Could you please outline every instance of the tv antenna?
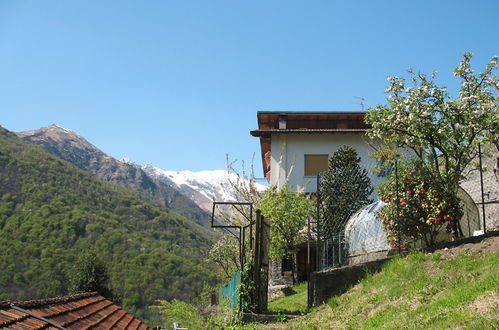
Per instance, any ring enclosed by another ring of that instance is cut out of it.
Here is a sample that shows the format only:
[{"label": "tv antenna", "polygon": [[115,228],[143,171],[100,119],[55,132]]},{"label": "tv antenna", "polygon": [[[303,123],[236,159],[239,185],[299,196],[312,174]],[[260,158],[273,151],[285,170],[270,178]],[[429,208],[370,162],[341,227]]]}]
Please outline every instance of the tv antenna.
[{"label": "tv antenna", "polygon": [[356,96],[352,96],[355,98],[361,101],[359,102],[355,102],[353,103],[358,104],[362,107],[361,108],[363,112],[365,110],[365,106],[364,104],[365,98]]}]

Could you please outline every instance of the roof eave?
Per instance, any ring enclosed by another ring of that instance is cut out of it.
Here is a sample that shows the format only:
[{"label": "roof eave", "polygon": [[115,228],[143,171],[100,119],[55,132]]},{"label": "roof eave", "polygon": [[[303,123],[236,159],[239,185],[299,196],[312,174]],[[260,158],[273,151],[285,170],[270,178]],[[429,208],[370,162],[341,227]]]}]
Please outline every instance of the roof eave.
[{"label": "roof eave", "polygon": [[320,129],[315,130],[313,129],[302,129],[304,130],[296,129],[284,129],[280,130],[276,129],[270,130],[256,130],[250,131],[250,134],[255,137],[270,137],[271,134],[334,134],[349,133],[353,133],[362,134],[367,132],[368,128],[360,128],[358,129],[332,129],[328,130]]}]

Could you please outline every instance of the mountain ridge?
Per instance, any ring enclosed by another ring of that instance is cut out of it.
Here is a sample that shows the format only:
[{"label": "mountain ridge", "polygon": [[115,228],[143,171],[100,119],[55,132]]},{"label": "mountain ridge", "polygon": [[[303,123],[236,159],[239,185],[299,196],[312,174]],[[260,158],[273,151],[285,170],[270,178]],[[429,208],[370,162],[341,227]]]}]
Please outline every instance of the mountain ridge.
[{"label": "mountain ridge", "polygon": [[141,192],[157,201],[165,208],[204,226],[208,226],[209,214],[194,202],[185,196],[172,186],[150,177],[140,168],[129,162],[120,161],[110,156],[95,146],[75,131],[54,124],[52,125],[29,131],[17,132],[15,133],[24,140],[40,146],[60,158],[65,160],[90,173],[98,179],[118,184],[126,188]]}]

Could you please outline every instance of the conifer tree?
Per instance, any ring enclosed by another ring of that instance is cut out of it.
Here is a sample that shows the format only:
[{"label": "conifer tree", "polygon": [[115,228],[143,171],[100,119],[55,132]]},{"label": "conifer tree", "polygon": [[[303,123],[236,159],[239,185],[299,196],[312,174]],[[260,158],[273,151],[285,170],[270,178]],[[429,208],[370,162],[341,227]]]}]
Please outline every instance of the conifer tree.
[{"label": "conifer tree", "polygon": [[373,191],[368,173],[366,169],[361,168],[360,163],[361,159],[353,148],[345,145],[333,153],[329,161],[327,171],[320,175],[320,183],[319,187],[320,201],[320,211],[319,234],[323,239],[327,239],[331,237],[335,234],[342,233],[349,218],[362,207],[373,202],[370,196]]}]

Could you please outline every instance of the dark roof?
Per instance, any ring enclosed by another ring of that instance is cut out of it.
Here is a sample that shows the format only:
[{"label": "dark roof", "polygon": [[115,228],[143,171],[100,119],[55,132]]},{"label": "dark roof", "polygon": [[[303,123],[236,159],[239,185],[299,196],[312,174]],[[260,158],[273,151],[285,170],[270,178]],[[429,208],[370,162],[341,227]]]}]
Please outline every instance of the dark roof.
[{"label": "dark roof", "polygon": [[293,134],[306,133],[310,134],[317,133],[365,133],[367,130],[367,128],[349,129],[315,129],[302,128],[298,129],[278,129],[256,130],[250,131],[250,135],[257,137],[261,136],[266,137],[270,134],[274,133],[285,134]]},{"label": "dark roof", "polygon": [[275,111],[258,111],[257,114],[280,114],[287,115],[285,114],[300,115],[326,115],[330,114],[335,115],[363,115],[367,113],[367,111],[279,111],[273,110]]},{"label": "dark roof", "polygon": [[100,329],[150,329],[146,324],[129,313],[125,310],[103,297],[96,292],[92,292],[69,296],[39,300],[35,300],[18,302],[0,302],[0,328],[15,329],[87,329],[92,327]]}]

